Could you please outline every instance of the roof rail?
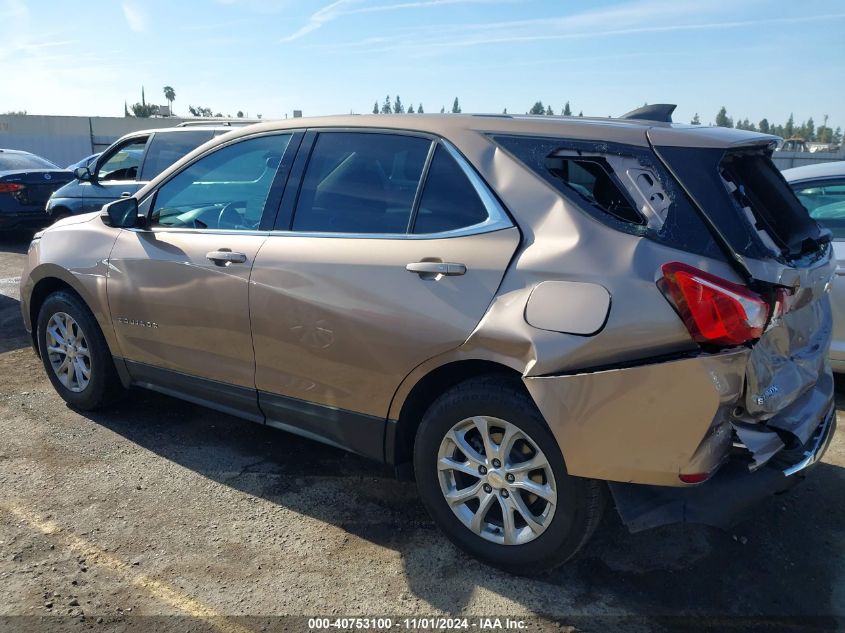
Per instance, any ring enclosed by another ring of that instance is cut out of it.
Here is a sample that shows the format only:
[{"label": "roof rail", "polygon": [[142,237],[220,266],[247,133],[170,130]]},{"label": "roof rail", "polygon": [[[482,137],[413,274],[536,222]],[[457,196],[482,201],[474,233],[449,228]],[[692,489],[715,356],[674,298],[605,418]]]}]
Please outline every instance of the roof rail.
[{"label": "roof rail", "polygon": [[175,127],[186,127],[209,126],[223,126],[234,127],[250,125],[259,122],[259,120],[214,120],[206,119],[208,120],[184,121],[176,125]]},{"label": "roof rail", "polygon": [[678,105],[675,104],[652,104],[638,108],[620,116],[619,119],[635,119],[659,122],[671,123],[672,119],[671,115]]}]

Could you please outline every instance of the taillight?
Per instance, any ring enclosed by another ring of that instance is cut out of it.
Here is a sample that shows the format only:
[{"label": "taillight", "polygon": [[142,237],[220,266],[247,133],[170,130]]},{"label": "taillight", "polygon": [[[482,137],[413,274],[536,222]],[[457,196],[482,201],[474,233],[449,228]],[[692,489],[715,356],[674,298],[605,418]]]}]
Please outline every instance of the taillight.
[{"label": "taillight", "polygon": [[12,193],[20,191],[24,189],[25,185],[19,183],[5,182],[0,182],[0,193]]},{"label": "taillight", "polygon": [[662,265],[663,277],[657,282],[661,290],[674,305],[694,340],[704,344],[728,346],[739,345],[761,337],[769,317],[769,305],[761,296],[742,285],[731,282],[683,263],[673,262]]}]

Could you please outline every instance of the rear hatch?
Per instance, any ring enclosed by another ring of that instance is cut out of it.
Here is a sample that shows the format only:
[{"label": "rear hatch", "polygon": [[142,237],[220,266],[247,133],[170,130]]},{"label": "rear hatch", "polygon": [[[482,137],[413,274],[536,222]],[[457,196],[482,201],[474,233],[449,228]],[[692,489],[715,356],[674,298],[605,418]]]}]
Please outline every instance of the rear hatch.
[{"label": "rear hatch", "polygon": [[[830,233],[811,219],[771,160],[775,137],[717,129],[681,130],[670,128],[651,128],[647,134],[656,154],[673,174],[749,288],[768,300],[772,316],[762,336],[752,346],[747,367],[744,405],[736,408],[732,420],[741,440],[766,446],[766,454],[775,454],[778,441],[787,446],[807,443],[831,407],[833,381],[827,357],[832,333],[832,323],[828,287],[834,271]],[[759,432],[761,423],[778,437],[757,437],[750,431]]]}]

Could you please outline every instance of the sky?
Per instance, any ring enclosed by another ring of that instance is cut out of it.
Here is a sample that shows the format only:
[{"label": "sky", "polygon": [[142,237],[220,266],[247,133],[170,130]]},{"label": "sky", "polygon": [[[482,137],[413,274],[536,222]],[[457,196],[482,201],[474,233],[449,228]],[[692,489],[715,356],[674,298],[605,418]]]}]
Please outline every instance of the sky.
[{"label": "sky", "polygon": [[0,0],[0,112],[24,110],[31,114],[122,116],[124,104],[140,101],[142,85],[148,102],[165,103],[161,88],[170,84],[175,90],[174,112],[186,115],[189,105],[210,107],[214,112],[281,118],[298,108],[308,115],[372,112],[373,103],[398,94],[405,105],[423,103],[426,112],[448,111],[456,95],[464,112],[524,113],[539,99],[559,113],[567,100],[576,115],[617,116],[644,103],[677,103],[675,121],[689,121],[697,111],[704,123],[712,122],[723,104],[732,118],[781,123],[793,112],[797,122],[812,116],[818,126],[826,114],[833,126],[845,124],[845,3],[840,0],[618,0],[183,0],[36,0]]}]

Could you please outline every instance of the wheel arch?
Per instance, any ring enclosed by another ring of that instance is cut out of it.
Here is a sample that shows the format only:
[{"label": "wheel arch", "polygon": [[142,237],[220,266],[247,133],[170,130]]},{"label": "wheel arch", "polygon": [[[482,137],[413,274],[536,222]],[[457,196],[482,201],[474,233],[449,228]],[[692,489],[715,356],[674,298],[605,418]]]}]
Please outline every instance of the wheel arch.
[{"label": "wheel arch", "polygon": [[55,292],[65,290],[76,295],[92,313],[103,335],[121,381],[127,387],[130,381],[128,372],[120,354],[115,353],[118,349],[113,330],[109,321],[109,316],[106,305],[105,310],[99,309],[97,303],[93,301],[87,289],[68,271],[54,264],[43,264],[33,270],[30,276],[33,281],[31,290],[26,298],[27,303],[26,308],[30,326],[29,331],[34,349],[40,355],[40,349],[37,330],[38,316],[45,299]]},{"label": "wheel arch", "polygon": [[385,437],[385,461],[397,467],[400,476],[409,476],[412,470],[411,466],[415,434],[424,414],[431,404],[451,387],[466,380],[485,375],[499,375],[512,378],[514,383],[528,394],[518,370],[498,362],[484,359],[461,359],[445,363],[431,369],[414,382],[400,404],[395,401],[392,407],[394,414],[388,422]]}]

